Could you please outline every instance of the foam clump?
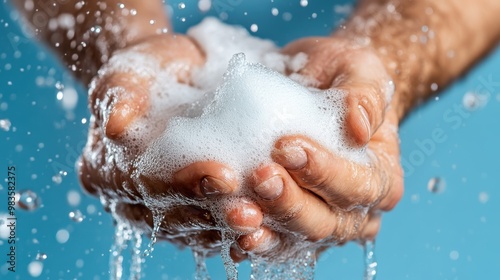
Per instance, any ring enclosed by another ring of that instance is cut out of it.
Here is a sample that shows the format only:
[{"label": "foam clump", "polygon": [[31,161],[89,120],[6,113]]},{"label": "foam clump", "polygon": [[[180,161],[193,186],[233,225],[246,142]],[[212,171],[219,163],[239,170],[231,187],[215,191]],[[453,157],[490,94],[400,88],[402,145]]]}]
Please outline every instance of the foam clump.
[{"label": "foam clump", "polygon": [[[260,164],[270,161],[270,153],[274,143],[281,136],[293,134],[307,135],[338,154],[356,161],[364,160],[365,152],[361,149],[353,149],[346,141],[342,127],[343,118],[345,114],[344,93],[333,89],[323,91],[303,86],[297,82],[309,84],[308,80],[296,73],[307,61],[306,54],[299,54],[291,57],[281,54],[278,49],[271,41],[253,37],[243,28],[226,25],[213,18],[207,18],[197,26],[191,28],[188,33],[204,51],[207,63],[201,68],[193,71],[190,84],[179,83],[169,70],[162,69],[153,59],[138,52],[120,54],[111,59],[110,64],[118,69],[134,69],[140,73],[154,73],[155,79],[150,89],[150,106],[148,115],[135,122],[129,130],[128,140],[136,147],[135,151],[141,154],[134,167],[138,174],[168,182],[172,173],[196,161],[214,160],[227,164],[242,177]],[[288,77],[283,75],[287,69],[294,74]]]},{"label": "foam clump", "polygon": [[343,116],[345,112],[343,100],[344,94],[336,90],[319,91],[307,89],[279,73],[259,64],[247,62],[244,54],[240,53],[232,58],[222,83],[213,96],[213,100],[203,109],[200,116],[176,116],[171,119],[163,134],[148,147],[137,167],[141,174],[148,176],[161,176],[162,181],[168,181],[173,172],[194,162],[211,160],[225,163],[236,171],[242,178],[259,165],[269,161],[274,142],[281,136],[297,134],[306,135],[341,155],[359,160],[361,152],[353,149],[345,142],[341,129]]}]

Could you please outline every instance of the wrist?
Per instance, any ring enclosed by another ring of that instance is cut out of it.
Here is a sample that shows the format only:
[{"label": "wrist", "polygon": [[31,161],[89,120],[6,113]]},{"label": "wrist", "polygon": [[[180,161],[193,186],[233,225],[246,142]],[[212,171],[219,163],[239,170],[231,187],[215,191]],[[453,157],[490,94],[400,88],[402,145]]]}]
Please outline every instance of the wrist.
[{"label": "wrist", "polygon": [[92,3],[86,8],[92,12],[84,18],[86,19],[81,26],[81,41],[86,47],[76,51],[80,52],[78,63],[81,67],[75,69],[80,72],[82,80],[87,84],[95,74],[102,64],[106,63],[115,51],[122,49],[156,35],[169,32],[170,27],[162,5],[161,1],[147,1],[147,4],[142,4],[138,1],[122,1],[112,0],[107,2],[104,6],[98,3]]}]

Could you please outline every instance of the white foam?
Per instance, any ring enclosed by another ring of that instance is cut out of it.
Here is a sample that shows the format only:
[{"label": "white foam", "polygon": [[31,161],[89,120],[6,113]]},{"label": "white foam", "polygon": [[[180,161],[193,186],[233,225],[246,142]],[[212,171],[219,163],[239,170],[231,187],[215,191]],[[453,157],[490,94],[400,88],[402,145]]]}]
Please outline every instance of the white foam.
[{"label": "white foam", "polygon": [[293,134],[306,135],[344,156],[359,159],[360,151],[352,149],[345,143],[341,129],[344,112],[343,93],[335,90],[321,91],[311,91],[286,77],[260,64],[247,63],[244,54],[238,54],[232,59],[221,86],[217,89],[212,102],[204,108],[200,116],[176,116],[170,119],[164,133],[147,148],[137,165],[138,172],[149,177],[153,176],[167,182],[174,171],[193,162],[213,160],[227,164],[239,173],[242,177],[263,162],[269,162],[273,143],[281,136]]}]

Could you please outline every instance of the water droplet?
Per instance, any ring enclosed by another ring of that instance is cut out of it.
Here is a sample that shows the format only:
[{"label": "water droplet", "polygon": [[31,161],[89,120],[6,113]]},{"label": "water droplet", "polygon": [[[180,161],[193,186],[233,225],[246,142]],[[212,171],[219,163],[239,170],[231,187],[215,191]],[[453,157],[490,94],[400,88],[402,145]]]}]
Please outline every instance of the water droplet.
[{"label": "water droplet", "polygon": [[102,27],[98,25],[91,27],[90,30],[91,32],[96,34],[100,34],[101,30],[102,32]]},{"label": "water droplet", "polygon": [[67,200],[69,205],[75,207],[79,205],[81,200],[81,196],[79,192],[74,190],[69,190],[67,194]]},{"label": "water droplet", "polygon": [[5,131],[9,131],[11,126],[11,123],[9,119],[1,119],[0,122],[0,128]]},{"label": "water droplet", "polygon": [[86,209],[88,214],[91,215],[95,214],[96,213],[96,209],[95,205],[91,204],[89,204]]},{"label": "water droplet", "polygon": [[186,6],[184,2],[180,2],[178,5],[178,8],[181,9],[181,10],[185,8]]},{"label": "water droplet", "polygon": [[57,174],[52,177],[52,181],[56,184],[61,184],[63,179],[67,174],[67,172],[62,170]]},{"label": "water droplet", "polygon": [[437,83],[432,83],[430,87],[432,91],[437,91],[439,87],[438,87]]},{"label": "water droplet", "polygon": [[308,4],[308,0],[300,0],[300,4],[302,7],[306,7]]},{"label": "water droplet", "polygon": [[70,235],[68,231],[65,229],[61,229],[57,231],[56,235],[56,239],[58,243],[62,244],[66,243],[69,239]]},{"label": "water droplet", "polygon": [[271,12],[273,16],[277,16],[279,14],[279,10],[277,8],[273,8],[272,7]]},{"label": "water droplet", "polygon": [[39,261],[32,261],[28,266],[28,270],[29,274],[33,277],[37,277],[40,276],[43,271],[43,263]]},{"label": "water droplet", "polygon": [[133,16],[137,15],[137,10],[135,9],[131,9],[130,12],[131,15]]},{"label": "water droplet", "polygon": [[486,192],[480,192],[479,195],[479,201],[484,204],[485,203],[487,203],[489,199],[489,194]]},{"label": "water droplet", "polygon": [[430,179],[427,186],[429,191],[433,193],[441,193],[445,190],[446,186],[446,183],[444,179],[439,177],[434,177]]},{"label": "water droplet", "polygon": [[57,174],[52,177],[52,181],[56,184],[60,184],[62,181],[62,176],[58,174]]},{"label": "water droplet", "polygon": [[283,20],[286,21],[291,21],[292,19],[292,14],[288,12],[284,12],[282,16]]},{"label": "water droplet", "polygon": [[24,190],[19,192],[19,196],[18,203],[19,207],[25,210],[31,211],[35,210],[40,207],[41,203],[41,200],[36,193],[30,190]]},{"label": "water droplet", "polygon": [[250,30],[253,32],[257,32],[258,30],[258,25],[257,24],[253,24],[250,26]]},{"label": "water droplet", "polygon": [[82,222],[84,218],[84,216],[79,209],[74,211],[70,211],[68,215],[70,219],[78,223]]},{"label": "water droplet", "polygon": [[480,94],[475,92],[467,92],[463,97],[462,101],[463,105],[467,110],[472,111],[473,111],[482,107],[486,105],[488,101],[488,95],[484,94]]},{"label": "water droplet", "polygon": [[36,259],[36,260],[41,261],[43,261],[47,259],[47,254],[39,252],[38,254],[37,252]]},{"label": "water droplet", "polygon": [[208,12],[210,10],[211,6],[212,5],[211,0],[199,0],[198,3],[198,9],[202,12]]},{"label": "water droplet", "polygon": [[161,224],[164,218],[164,215],[160,213],[155,211],[153,214],[153,219],[154,225],[149,244],[144,252],[144,257],[150,256],[151,254],[154,250],[154,246],[157,240],[157,235],[160,229]]},{"label": "water droplet", "polygon": [[83,268],[84,264],[84,261],[81,259],[77,259],[75,265],[77,268]]},{"label": "water droplet", "polygon": [[454,250],[450,252],[449,256],[451,260],[458,260],[459,256],[459,252],[455,250]]}]

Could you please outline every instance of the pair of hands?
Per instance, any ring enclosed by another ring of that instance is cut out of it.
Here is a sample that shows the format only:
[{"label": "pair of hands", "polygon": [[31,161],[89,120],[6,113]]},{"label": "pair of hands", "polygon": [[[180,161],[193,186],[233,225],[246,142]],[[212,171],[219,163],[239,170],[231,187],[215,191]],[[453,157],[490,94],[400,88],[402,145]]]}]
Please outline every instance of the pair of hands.
[{"label": "pair of hands", "polygon": [[[285,232],[277,231],[263,225],[264,214],[285,231],[295,233],[307,240],[338,244],[357,239],[373,239],[380,228],[380,212],[392,209],[401,198],[403,190],[402,170],[399,161],[398,118],[391,105],[391,93],[390,78],[382,63],[371,49],[356,46],[346,39],[335,37],[299,39],[285,47],[283,53],[293,55],[301,52],[308,55],[308,62],[299,73],[317,81],[316,87],[323,88],[335,87],[347,91],[345,125],[349,138],[355,146],[366,146],[371,161],[365,164],[356,163],[338,156],[307,137],[296,135],[285,136],[277,141],[271,156],[274,162],[260,167],[253,172],[250,187],[255,192],[254,200],[241,199],[235,206],[224,211],[225,224],[240,234],[230,253],[235,261],[245,259],[248,253],[261,256],[279,256],[282,240],[287,238]],[[142,76],[130,71],[100,73],[90,88],[90,106],[93,117],[88,142],[80,163],[80,177],[85,189],[93,194],[105,196],[113,201],[115,213],[145,231],[151,231],[154,216],[140,193],[184,196],[196,200],[208,200],[231,195],[240,185],[230,167],[216,162],[196,162],[176,172],[171,184],[142,177],[141,181],[146,183],[140,191],[131,176],[134,171],[133,164],[142,151],[133,149],[125,138],[127,127],[136,119],[148,113],[149,99],[148,90],[154,77]],[[215,229],[216,222],[210,212],[194,205],[186,205],[173,208],[165,215],[158,238],[167,239],[177,244],[190,246],[194,243],[214,252],[220,249],[221,234]],[[174,70],[179,81],[189,83],[190,71],[204,64],[204,54],[192,40],[180,35],[163,34],[148,38],[120,52],[137,51],[154,57],[162,67],[181,66]]]}]

